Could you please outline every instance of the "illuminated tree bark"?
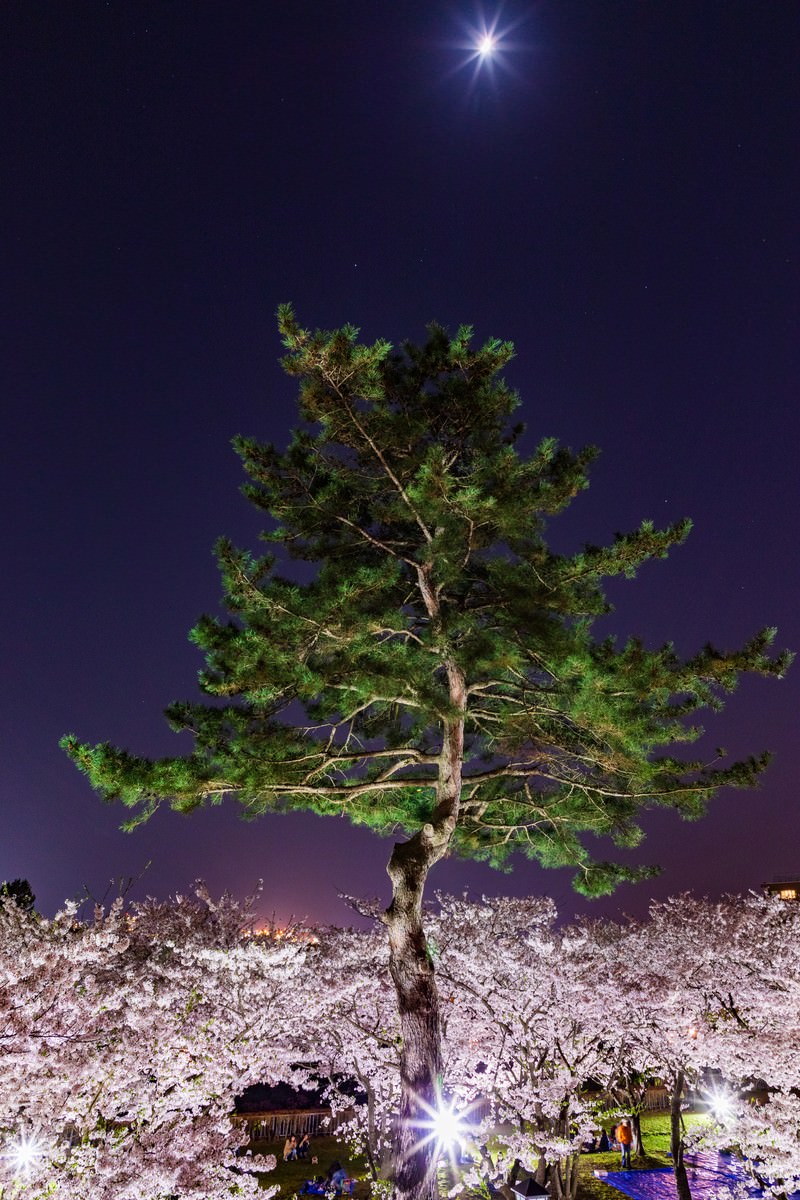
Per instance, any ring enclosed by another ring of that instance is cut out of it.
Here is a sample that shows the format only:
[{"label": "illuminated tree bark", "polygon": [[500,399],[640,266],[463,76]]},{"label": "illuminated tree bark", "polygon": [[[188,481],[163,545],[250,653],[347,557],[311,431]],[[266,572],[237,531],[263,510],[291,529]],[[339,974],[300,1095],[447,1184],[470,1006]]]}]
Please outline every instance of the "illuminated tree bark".
[{"label": "illuminated tree bark", "polygon": [[692,1200],[684,1158],[683,1119],[681,1109],[683,1097],[685,1078],[682,1070],[678,1070],[671,1082],[670,1099],[670,1145],[676,1189],[679,1200]]},{"label": "illuminated tree bark", "polygon": [[[398,1197],[434,1197],[438,1192],[436,1180],[437,1147],[432,1132],[432,1117],[440,1105],[442,1089],[442,1066],[439,1003],[432,960],[424,931],[422,905],[429,870],[447,852],[458,820],[464,743],[464,720],[460,718],[444,722],[443,742],[436,797],[437,801],[431,821],[409,840],[395,845],[388,867],[393,889],[392,902],[386,913],[390,950],[390,968],[397,994],[403,1049],[401,1076],[402,1090],[395,1158],[394,1181]],[[447,663],[452,707],[463,712],[466,700],[464,675],[455,663]]]}]

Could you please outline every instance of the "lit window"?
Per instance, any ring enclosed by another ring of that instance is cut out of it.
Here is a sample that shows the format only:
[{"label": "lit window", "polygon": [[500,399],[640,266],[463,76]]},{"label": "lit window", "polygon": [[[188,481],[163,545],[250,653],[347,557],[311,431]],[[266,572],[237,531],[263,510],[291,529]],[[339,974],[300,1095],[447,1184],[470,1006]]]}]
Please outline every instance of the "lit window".
[{"label": "lit window", "polygon": [[797,900],[797,892],[795,888],[785,888],[780,890],[779,894],[781,899],[786,900]]}]

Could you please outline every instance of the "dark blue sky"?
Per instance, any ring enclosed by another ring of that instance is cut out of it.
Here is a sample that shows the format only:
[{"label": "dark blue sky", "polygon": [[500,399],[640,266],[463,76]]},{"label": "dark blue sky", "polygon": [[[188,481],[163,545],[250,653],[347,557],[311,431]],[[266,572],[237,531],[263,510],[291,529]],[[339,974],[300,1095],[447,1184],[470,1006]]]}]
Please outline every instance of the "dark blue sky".
[{"label": "dark blue sky", "polygon": [[[387,845],[345,823],[294,814],[240,824],[233,807],[183,818],[166,811],[132,836],[117,831],[122,813],[103,805],[56,747],[64,731],[157,755],[178,749],[160,714],[169,700],[192,695],[200,660],[185,636],[201,611],[215,610],[220,592],[211,547],[220,533],[253,546],[259,521],[240,496],[241,468],[228,443],[237,432],[284,444],[294,417],[294,387],[279,371],[273,309],[290,299],[306,325],[359,324],[365,337],[420,338],[430,318],[515,341],[518,354],[509,374],[521,391],[531,442],[546,434],[603,447],[591,487],[552,531],[560,549],[605,540],[649,516],[662,523],[690,514],[696,528],[685,548],[612,590],[617,610],[608,627],[691,652],[708,639],[732,647],[764,624],[778,624],[780,643],[800,649],[798,434],[799,7],[795,1],[549,0],[493,6],[431,0],[293,0],[293,4],[201,0],[46,3],[6,0],[2,14],[2,259],[3,713],[1,878],[28,877],[45,912],[86,886],[100,896],[110,879],[148,871],[135,894],[185,890],[196,876],[242,893],[264,876],[266,909],[347,921],[335,890],[386,894]],[[773,875],[800,869],[796,752],[800,669],[782,683],[749,681],[710,725],[709,743],[740,754],[772,747],[777,757],[757,794],[723,794],[699,826],[654,814],[638,859],[665,865],[657,884],[625,889],[599,911],[640,911],[651,894],[746,889]],[[434,883],[446,890],[551,892],[566,911],[576,908],[565,876],[521,863],[511,877],[451,861],[438,868]],[[497,23],[503,54],[478,73],[463,45],[483,21]]]}]

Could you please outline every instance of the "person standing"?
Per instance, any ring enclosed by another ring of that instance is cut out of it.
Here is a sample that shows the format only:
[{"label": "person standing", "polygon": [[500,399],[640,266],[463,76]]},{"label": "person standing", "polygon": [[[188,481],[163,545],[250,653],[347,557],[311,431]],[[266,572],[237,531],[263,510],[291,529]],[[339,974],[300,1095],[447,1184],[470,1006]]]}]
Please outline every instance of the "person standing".
[{"label": "person standing", "polygon": [[630,1120],[624,1119],[619,1125],[616,1130],[616,1139],[620,1147],[621,1155],[621,1165],[623,1169],[630,1169],[631,1161],[632,1130]]}]

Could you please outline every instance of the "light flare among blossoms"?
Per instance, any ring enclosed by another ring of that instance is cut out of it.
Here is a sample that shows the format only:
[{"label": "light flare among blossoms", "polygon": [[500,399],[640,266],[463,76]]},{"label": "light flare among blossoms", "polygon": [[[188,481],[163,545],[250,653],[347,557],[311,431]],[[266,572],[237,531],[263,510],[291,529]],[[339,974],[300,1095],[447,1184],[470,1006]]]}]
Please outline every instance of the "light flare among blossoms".
[{"label": "light flare among blossoms", "polygon": [[448,1162],[453,1177],[463,1157],[472,1154],[475,1130],[470,1125],[470,1117],[480,1105],[474,1103],[462,1106],[458,1100],[440,1094],[434,1106],[428,1105],[423,1098],[419,1097],[419,1105],[425,1115],[416,1124],[417,1146],[432,1144],[435,1152],[434,1163]]},{"label": "light flare among blossoms", "polygon": [[292,1078],[290,1030],[295,1020],[293,997],[304,954],[303,946],[242,938],[250,913],[226,897],[214,902],[201,887],[196,897],[165,903],[147,901],[126,911],[121,900],[84,922],[71,904],[50,920],[7,903],[0,906],[0,1042],[3,1058],[0,1128],[8,1133],[0,1151],[0,1193],[27,1200],[55,1192],[61,1200],[140,1200],[174,1194],[185,1200],[223,1200],[270,1195],[259,1187],[259,1178],[275,1164],[269,1156],[240,1156],[247,1142],[245,1128],[234,1119],[234,1100],[250,1083]]},{"label": "light flare among blossoms", "polygon": [[[0,905],[0,1035],[4,1072],[0,1101],[0,1185],[18,1200],[35,1200],[51,1191],[62,1200],[145,1200],[169,1194],[184,1200],[269,1200],[259,1183],[275,1161],[244,1154],[246,1128],[234,1118],[234,1098],[252,1083],[323,1081],[341,1139],[365,1156],[376,1191],[392,1189],[392,1147],[401,1091],[401,1033],[383,930],[318,930],[309,938],[246,937],[250,915],[228,899],[213,901],[201,888],[196,898],[99,910],[85,923],[71,905],[50,921],[9,904]],[[444,1074],[434,1103],[421,1102],[409,1145],[429,1145],[433,1167],[448,1159],[454,1179],[462,1142],[474,1161],[461,1179],[481,1189],[502,1184],[516,1159],[548,1185],[553,1200],[575,1200],[581,1147],[603,1113],[637,1113],[647,1081],[663,1079],[673,1103],[673,1150],[679,1197],[691,1200],[683,1162],[685,1149],[739,1147],[745,1169],[769,1192],[791,1191],[800,1181],[800,1098],[796,1094],[800,1041],[800,909],[758,897],[730,898],[716,905],[684,896],[654,907],[644,923],[585,922],[562,929],[548,899],[496,899],[477,902],[442,896],[428,918],[430,962],[439,982]],[[712,1119],[687,1139],[680,1127],[680,1107],[687,1087],[704,1090]]]},{"label": "light flare among blossoms", "polygon": [[6,1140],[0,1158],[7,1164],[13,1176],[19,1178],[27,1179],[36,1172],[38,1166],[47,1156],[47,1145],[41,1138],[23,1131],[16,1136]]},{"label": "light flare among blossoms", "polygon": [[[467,1127],[473,1164],[465,1179],[476,1187],[501,1184],[517,1159],[561,1200],[574,1200],[581,1150],[604,1114],[631,1115],[640,1140],[638,1117],[648,1084],[660,1078],[678,1098],[678,1118],[686,1087],[700,1088],[713,1120],[677,1144],[676,1176],[681,1173],[684,1150],[725,1148],[734,1140],[769,1179],[800,1179],[800,1100],[794,1094],[800,1039],[800,913],[759,897],[733,898],[715,905],[686,896],[653,907],[649,920],[639,923],[586,922],[561,928],[554,905],[547,899],[496,899],[477,902],[440,896],[438,911],[428,914],[429,947],[441,997],[445,1091],[415,1126],[419,1139],[434,1146],[436,1161],[446,1156],[448,1133],[460,1136],[456,1120]],[[342,1131],[373,1166],[375,1180],[388,1175],[391,1127],[400,1092],[399,1028],[388,972],[388,954],[380,931],[330,931],[308,962],[320,988],[314,1026],[320,1074],[336,1074],[334,1107],[348,1117]],[[767,1081],[769,1103],[753,1103],[753,1078]],[[357,1082],[357,1093],[341,1085],[344,1078]],[[491,1137],[492,1159],[480,1150]]]}]

